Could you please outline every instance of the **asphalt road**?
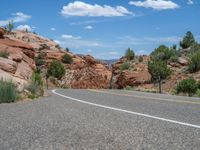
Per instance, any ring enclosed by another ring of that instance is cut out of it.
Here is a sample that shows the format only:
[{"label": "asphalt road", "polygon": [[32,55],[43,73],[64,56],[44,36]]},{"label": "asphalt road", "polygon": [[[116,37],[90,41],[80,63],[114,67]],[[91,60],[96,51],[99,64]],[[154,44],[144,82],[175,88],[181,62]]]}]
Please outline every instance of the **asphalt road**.
[{"label": "asphalt road", "polygon": [[98,149],[103,150],[133,150],[137,149],[146,150],[152,149],[189,150],[200,150],[200,99],[196,98],[191,98],[136,92],[113,90],[56,90],[52,92],[49,91],[50,96],[41,98],[37,100],[10,104],[0,104],[0,150],[5,150],[9,149],[16,150],[30,149],[43,150],[70,150],[89,149],[94,150]]}]

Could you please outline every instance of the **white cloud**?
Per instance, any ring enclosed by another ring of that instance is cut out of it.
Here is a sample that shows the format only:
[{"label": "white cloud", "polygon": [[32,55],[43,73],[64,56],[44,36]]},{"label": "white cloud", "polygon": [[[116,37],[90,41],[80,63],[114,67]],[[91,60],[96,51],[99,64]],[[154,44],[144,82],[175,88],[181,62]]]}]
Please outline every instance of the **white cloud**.
[{"label": "white cloud", "polygon": [[93,51],[90,49],[88,49],[87,52],[90,53]]},{"label": "white cloud", "polygon": [[119,55],[119,53],[115,51],[112,51],[107,53],[110,55]]},{"label": "white cloud", "polygon": [[53,28],[50,28],[51,31],[55,31],[57,29]]},{"label": "white cloud", "polygon": [[30,15],[27,15],[21,12],[17,12],[17,13],[11,15],[15,17],[12,17],[6,20],[0,20],[0,26],[4,26],[8,24],[10,22],[8,21],[13,21],[13,23],[25,22],[29,20],[31,17]]},{"label": "white cloud", "polygon": [[59,41],[60,45],[62,45],[64,47],[68,47],[72,49],[89,49],[95,47],[103,47],[101,46],[103,45],[98,42],[93,40],[85,40],[80,37],[81,36],[76,36],[63,34],[62,36],[61,34],[61,39]]},{"label": "white cloud", "polygon": [[68,40],[70,39],[71,40],[78,40],[82,38],[80,36],[76,36],[68,35],[65,34],[61,36],[63,38],[61,39]]},{"label": "white cloud", "polygon": [[19,30],[26,31],[26,30],[31,31],[34,29],[30,26],[28,25],[20,25],[15,29]]},{"label": "white cloud", "polygon": [[83,16],[98,17],[102,16],[105,17],[122,16],[124,16],[132,14],[132,12],[128,11],[125,7],[121,6],[112,7],[107,5],[102,6],[95,4],[94,5],[86,3],[80,1],[76,1],[72,3],[67,4],[69,5],[63,6],[62,12],[61,10],[62,15],[67,17],[70,16]]},{"label": "white cloud", "polygon": [[85,29],[89,30],[93,29],[93,26],[85,26]]},{"label": "white cloud", "polygon": [[170,0],[147,0],[143,1],[130,1],[129,4],[132,5],[140,7],[151,8],[155,9],[156,10],[162,10],[171,9],[175,9],[180,7],[179,5]]},{"label": "white cloud", "polygon": [[54,40],[55,43],[60,44],[62,43],[58,40]]},{"label": "white cloud", "polygon": [[193,0],[188,0],[187,3],[189,5],[193,5],[194,4]]}]

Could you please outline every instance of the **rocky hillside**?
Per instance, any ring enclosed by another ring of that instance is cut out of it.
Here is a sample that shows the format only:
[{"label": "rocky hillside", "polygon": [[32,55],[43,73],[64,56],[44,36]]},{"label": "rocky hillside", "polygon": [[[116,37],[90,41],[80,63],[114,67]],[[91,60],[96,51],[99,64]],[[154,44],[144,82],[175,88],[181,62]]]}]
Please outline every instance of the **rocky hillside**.
[{"label": "rocky hillside", "polygon": [[[140,56],[142,57],[140,61],[139,62],[139,57],[137,57],[133,60],[129,61],[124,57],[121,58],[117,63],[113,65],[113,75],[112,84],[113,88],[123,89],[124,88],[134,88],[138,90],[156,92],[158,92],[158,83],[153,83],[151,80],[151,76],[148,71],[148,61],[150,60],[150,56]],[[168,93],[173,93],[175,89],[177,84],[184,79],[189,78],[187,77],[192,77],[198,81],[200,80],[200,71],[193,73],[189,73],[187,70],[189,62],[189,58],[186,56],[186,52],[190,50],[191,49],[183,49],[185,50],[181,50],[181,54],[178,58],[176,62],[169,62],[167,66],[171,69],[172,73],[165,81],[164,79],[162,86],[163,92]],[[128,62],[129,66],[128,68],[123,68],[123,66]]]},{"label": "rocky hillside", "polygon": [[20,31],[14,31],[11,33],[7,33],[2,29],[0,29],[0,53],[8,53],[8,57],[0,57],[0,78],[11,80],[16,84],[23,89],[24,86],[29,83],[31,75],[36,68],[37,62],[35,61],[37,57],[42,55],[43,62],[45,62],[41,65],[43,77],[45,80],[45,75],[47,67],[53,60],[61,60],[63,55],[67,54],[71,56],[74,62],[70,64],[63,64],[67,73],[64,76],[61,80],[51,79],[50,78],[51,86],[55,86],[69,88],[108,88],[111,76],[111,72],[106,65],[100,62],[95,60],[92,56],[84,56],[80,57],[64,50],[58,44],[51,40],[42,37],[36,34],[30,32]]}]

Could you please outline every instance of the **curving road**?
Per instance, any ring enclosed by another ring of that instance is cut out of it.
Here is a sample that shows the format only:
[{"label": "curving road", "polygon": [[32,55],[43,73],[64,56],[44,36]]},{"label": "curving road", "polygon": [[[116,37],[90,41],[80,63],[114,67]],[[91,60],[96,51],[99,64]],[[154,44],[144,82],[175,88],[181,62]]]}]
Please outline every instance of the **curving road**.
[{"label": "curving road", "polygon": [[54,90],[49,92],[50,96],[41,98],[37,100],[27,102],[10,104],[0,104],[0,150],[9,149],[17,150],[26,149],[35,149],[39,150],[50,149],[66,150],[93,149],[133,150],[138,149],[170,149],[174,150],[183,149],[187,150],[191,149],[195,150],[199,150],[200,144],[200,99],[194,98],[181,97],[138,92],[113,90]]}]

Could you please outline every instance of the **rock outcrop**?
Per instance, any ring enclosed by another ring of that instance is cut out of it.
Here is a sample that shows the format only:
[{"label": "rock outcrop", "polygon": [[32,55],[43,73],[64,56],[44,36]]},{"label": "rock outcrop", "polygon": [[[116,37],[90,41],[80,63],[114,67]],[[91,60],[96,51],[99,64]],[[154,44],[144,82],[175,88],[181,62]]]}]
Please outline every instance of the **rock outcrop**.
[{"label": "rock outcrop", "polygon": [[117,63],[113,65],[113,78],[112,87],[115,88],[121,89],[126,87],[129,86],[139,86],[144,84],[150,81],[151,79],[151,77],[148,71],[147,63],[149,59],[149,57],[145,56],[143,56],[143,62],[139,62],[138,60],[130,61],[130,68],[128,69],[122,70],[121,67],[127,60],[124,58],[120,59]]},{"label": "rock outcrop", "polygon": [[[29,32],[21,31],[15,31],[11,34],[5,35],[5,39],[0,39],[1,49],[6,49],[10,54],[9,58],[11,62],[7,63],[7,67],[2,67],[4,71],[8,72],[17,78],[24,79],[22,80],[28,81],[30,73],[35,69],[35,65],[34,58],[43,53],[43,58],[45,62],[46,62],[42,68],[43,77],[45,78],[45,73],[48,65],[54,60],[61,60],[63,55],[67,54],[71,56],[73,60],[73,64],[64,64],[66,72],[65,76],[61,80],[57,80],[55,85],[53,86],[57,86],[69,88],[108,88],[111,76],[111,72],[108,67],[104,64],[96,60],[91,56],[79,56],[72,53],[66,51],[60,47],[57,43],[52,40],[47,39],[35,34]],[[18,67],[14,67],[14,63],[16,63]],[[3,62],[1,66],[1,59],[0,62],[0,69],[3,64]]]},{"label": "rock outcrop", "polygon": [[0,39],[0,53],[8,53],[8,57],[0,57],[0,79],[6,80],[10,80],[17,85],[20,90],[21,90],[28,84],[28,80],[29,80],[32,73],[35,68],[35,61],[34,63],[35,53],[33,47],[23,42],[17,40],[5,39]]}]

